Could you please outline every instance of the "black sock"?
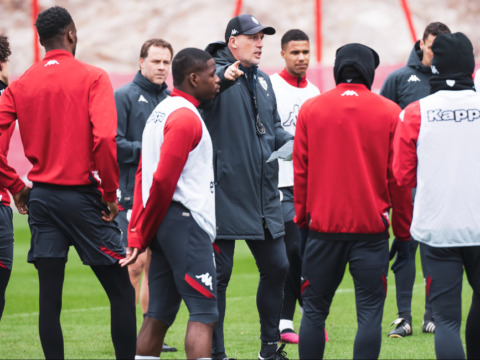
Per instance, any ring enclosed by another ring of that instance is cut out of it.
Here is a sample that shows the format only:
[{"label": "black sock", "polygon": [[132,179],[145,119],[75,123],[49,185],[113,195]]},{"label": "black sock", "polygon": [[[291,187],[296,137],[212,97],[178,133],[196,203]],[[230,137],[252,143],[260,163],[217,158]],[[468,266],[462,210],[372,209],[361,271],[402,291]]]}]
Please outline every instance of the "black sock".
[{"label": "black sock", "polygon": [[0,320],[1,320],[5,304],[5,296],[6,288],[8,284],[11,273],[11,270],[5,269],[7,268],[0,267]]},{"label": "black sock", "polygon": [[65,259],[61,258],[44,258],[36,260],[36,265],[38,272],[40,292],[39,301],[39,330],[40,338],[44,354],[46,359],[64,359],[64,347],[63,336],[60,321],[60,316],[62,304],[62,295],[64,278],[65,264]]},{"label": "black sock", "polygon": [[275,353],[277,349],[277,342],[264,342],[262,341],[261,345],[261,349],[260,354],[263,358],[267,358],[275,354]]},{"label": "black sock", "polygon": [[127,268],[123,268],[117,263],[110,265],[96,265],[91,267],[97,277],[105,290],[110,301],[111,313],[111,334],[117,360],[118,359],[134,359],[136,351],[136,323],[135,300],[135,293],[130,281]]},{"label": "black sock", "polygon": [[408,323],[412,324],[412,317],[411,312],[403,312],[399,313],[399,315],[400,318],[404,318]]}]

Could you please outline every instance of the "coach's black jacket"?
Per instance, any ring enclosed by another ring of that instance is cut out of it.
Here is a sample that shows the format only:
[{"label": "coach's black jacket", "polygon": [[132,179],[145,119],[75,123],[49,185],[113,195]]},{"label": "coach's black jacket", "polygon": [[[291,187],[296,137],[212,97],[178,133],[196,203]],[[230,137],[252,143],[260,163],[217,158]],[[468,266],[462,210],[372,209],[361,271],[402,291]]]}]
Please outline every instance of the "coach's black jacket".
[{"label": "coach's black jacket", "polygon": [[432,75],[431,68],[424,65],[421,61],[423,56],[423,52],[420,48],[420,41],[417,41],[410,54],[407,65],[389,74],[382,87],[380,94],[395,102],[403,109],[411,103],[430,94],[430,86],[429,82]]},{"label": "coach's black jacket", "polygon": [[217,239],[236,239],[263,240],[265,224],[274,239],[284,235],[283,219],[278,189],[278,161],[266,162],[272,152],[293,137],[282,128],[276,105],[276,100],[269,77],[263,72],[257,69],[256,90],[260,118],[265,128],[265,135],[257,135],[252,97],[248,88],[245,76],[241,76],[234,83],[224,79],[225,69],[236,61],[224,42],[218,42],[209,45],[206,50],[214,57],[217,65],[217,74],[221,80],[221,92],[213,101],[202,105],[201,109],[203,118],[211,135],[214,149],[214,156],[216,203]]},{"label": "coach's black jacket", "polygon": [[120,171],[119,193],[118,200],[120,205],[125,209],[131,209],[133,205],[133,196],[135,181],[135,176],[138,166],[140,158],[142,142],[142,136],[146,121],[157,105],[168,96],[170,92],[167,88],[167,84],[157,85],[152,83],[147,79],[138,71],[132,82],[125,85],[115,91],[115,100],[118,120],[117,125],[117,159]]}]

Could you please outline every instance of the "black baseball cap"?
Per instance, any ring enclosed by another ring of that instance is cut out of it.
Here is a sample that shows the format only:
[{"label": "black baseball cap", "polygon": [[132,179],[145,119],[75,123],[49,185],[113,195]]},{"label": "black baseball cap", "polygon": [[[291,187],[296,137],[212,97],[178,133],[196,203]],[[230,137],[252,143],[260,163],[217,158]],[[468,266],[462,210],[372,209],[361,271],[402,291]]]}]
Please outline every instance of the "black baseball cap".
[{"label": "black baseball cap", "polygon": [[252,35],[257,33],[261,31],[267,35],[272,35],[276,33],[275,29],[272,27],[268,27],[261,25],[259,21],[252,15],[248,14],[243,14],[235,17],[230,20],[227,26],[225,34],[225,40],[228,44],[228,41],[231,36],[235,36],[243,34],[246,35]]}]

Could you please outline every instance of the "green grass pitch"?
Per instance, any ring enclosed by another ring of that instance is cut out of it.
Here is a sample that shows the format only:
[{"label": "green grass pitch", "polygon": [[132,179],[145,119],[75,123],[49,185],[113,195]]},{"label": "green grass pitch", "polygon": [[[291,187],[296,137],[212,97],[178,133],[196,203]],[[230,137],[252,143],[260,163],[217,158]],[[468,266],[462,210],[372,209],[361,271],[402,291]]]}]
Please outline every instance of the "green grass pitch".
[{"label": "green grass pitch", "polygon": [[[113,347],[110,340],[109,317],[109,304],[106,296],[90,268],[82,265],[73,247],[67,264],[63,298],[62,325],[65,344],[65,355],[67,359],[105,359],[114,357]],[[38,283],[36,271],[33,265],[27,264],[26,259],[29,246],[29,233],[26,217],[16,214],[14,218],[15,234],[15,251],[13,271],[6,295],[6,306],[0,325],[0,359],[34,359],[43,358],[38,332]],[[258,282],[258,274],[253,258],[244,242],[238,240],[235,256],[234,271],[227,294],[227,309],[225,327],[227,355],[241,359],[256,359],[260,347],[259,332],[259,321],[256,306],[256,290]],[[421,333],[424,302],[423,280],[419,262],[417,260],[417,273],[412,305],[413,321],[413,336],[402,339],[388,339],[387,334],[390,329],[389,324],[396,318],[395,289],[393,272],[389,274],[388,292],[384,313],[382,347],[380,357],[384,359],[430,359],[435,357],[433,335]],[[356,319],[353,286],[352,280],[347,270],[343,281],[335,296],[327,323],[329,341],[326,346],[325,358],[340,359],[353,358],[353,342],[356,331]],[[181,359],[185,357],[183,341],[188,315],[183,304],[174,324],[166,335],[166,342],[180,350],[176,353],[164,353],[161,359]],[[464,333],[466,317],[470,306],[472,293],[468,284],[464,279],[462,338]],[[294,345],[287,345],[286,350],[290,359],[298,358],[298,347]],[[294,321],[297,331],[300,325],[301,315],[297,309]],[[140,306],[137,306],[137,325],[139,330],[142,322]]]}]

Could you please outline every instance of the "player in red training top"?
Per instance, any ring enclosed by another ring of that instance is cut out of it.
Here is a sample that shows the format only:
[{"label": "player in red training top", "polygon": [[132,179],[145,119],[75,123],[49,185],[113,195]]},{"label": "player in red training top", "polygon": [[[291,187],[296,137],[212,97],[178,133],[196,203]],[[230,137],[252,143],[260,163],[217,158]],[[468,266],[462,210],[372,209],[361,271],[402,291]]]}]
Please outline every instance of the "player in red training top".
[{"label": "player in red training top", "polygon": [[106,291],[111,305],[111,331],[116,358],[133,358],[135,354],[136,324],[134,290],[130,283],[127,269],[120,267],[118,260],[124,257],[125,250],[121,243],[121,233],[113,221],[118,212],[116,201],[119,173],[116,157],[116,113],[112,87],[108,75],[102,70],[74,59],[77,40],[76,27],[69,13],[62,7],[52,7],[39,14],[35,24],[40,40],[46,51],[45,58],[34,65],[6,89],[0,102],[0,132],[4,133],[17,118],[26,156],[33,166],[28,176],[34,185],[28,195],[14,198],[20,213],[28,213],[31,236],[31,246],[27,261],[34,263],[38,271],[40,292],[39,325],[40,340],[46,358],[64,358],[64,348],[60,317],[65,266],[70,245],[75,247],[84,264],[90,266]]},{"label": "player in red training top", "polygon": [[378,358],[381,342],[381,325],[386,294],[389,257],[389,212],[393,207],[392,218],[393,232],[403,245],[393,266],[394,272],[406,264],[408,257],[409,230],[412,207],[410,188],[399,188],[392,173],[393,139],[400,111],[399,105],[370,91],[379,58],[374,50],[361,44],[349,44],[337,49],[334,71],[337,86],[332,90],[306,101],[300,110],[298,118],[293,152],[295,221],[308,235],[303,254],[302,281],[302,297],[304,309],[300,330],[299,351],[300,359],[322,358],[325,345],[323,332],[331,303],[344,274],[347,262],[354,281],[358,328],[354,345],[353,358]]}]

